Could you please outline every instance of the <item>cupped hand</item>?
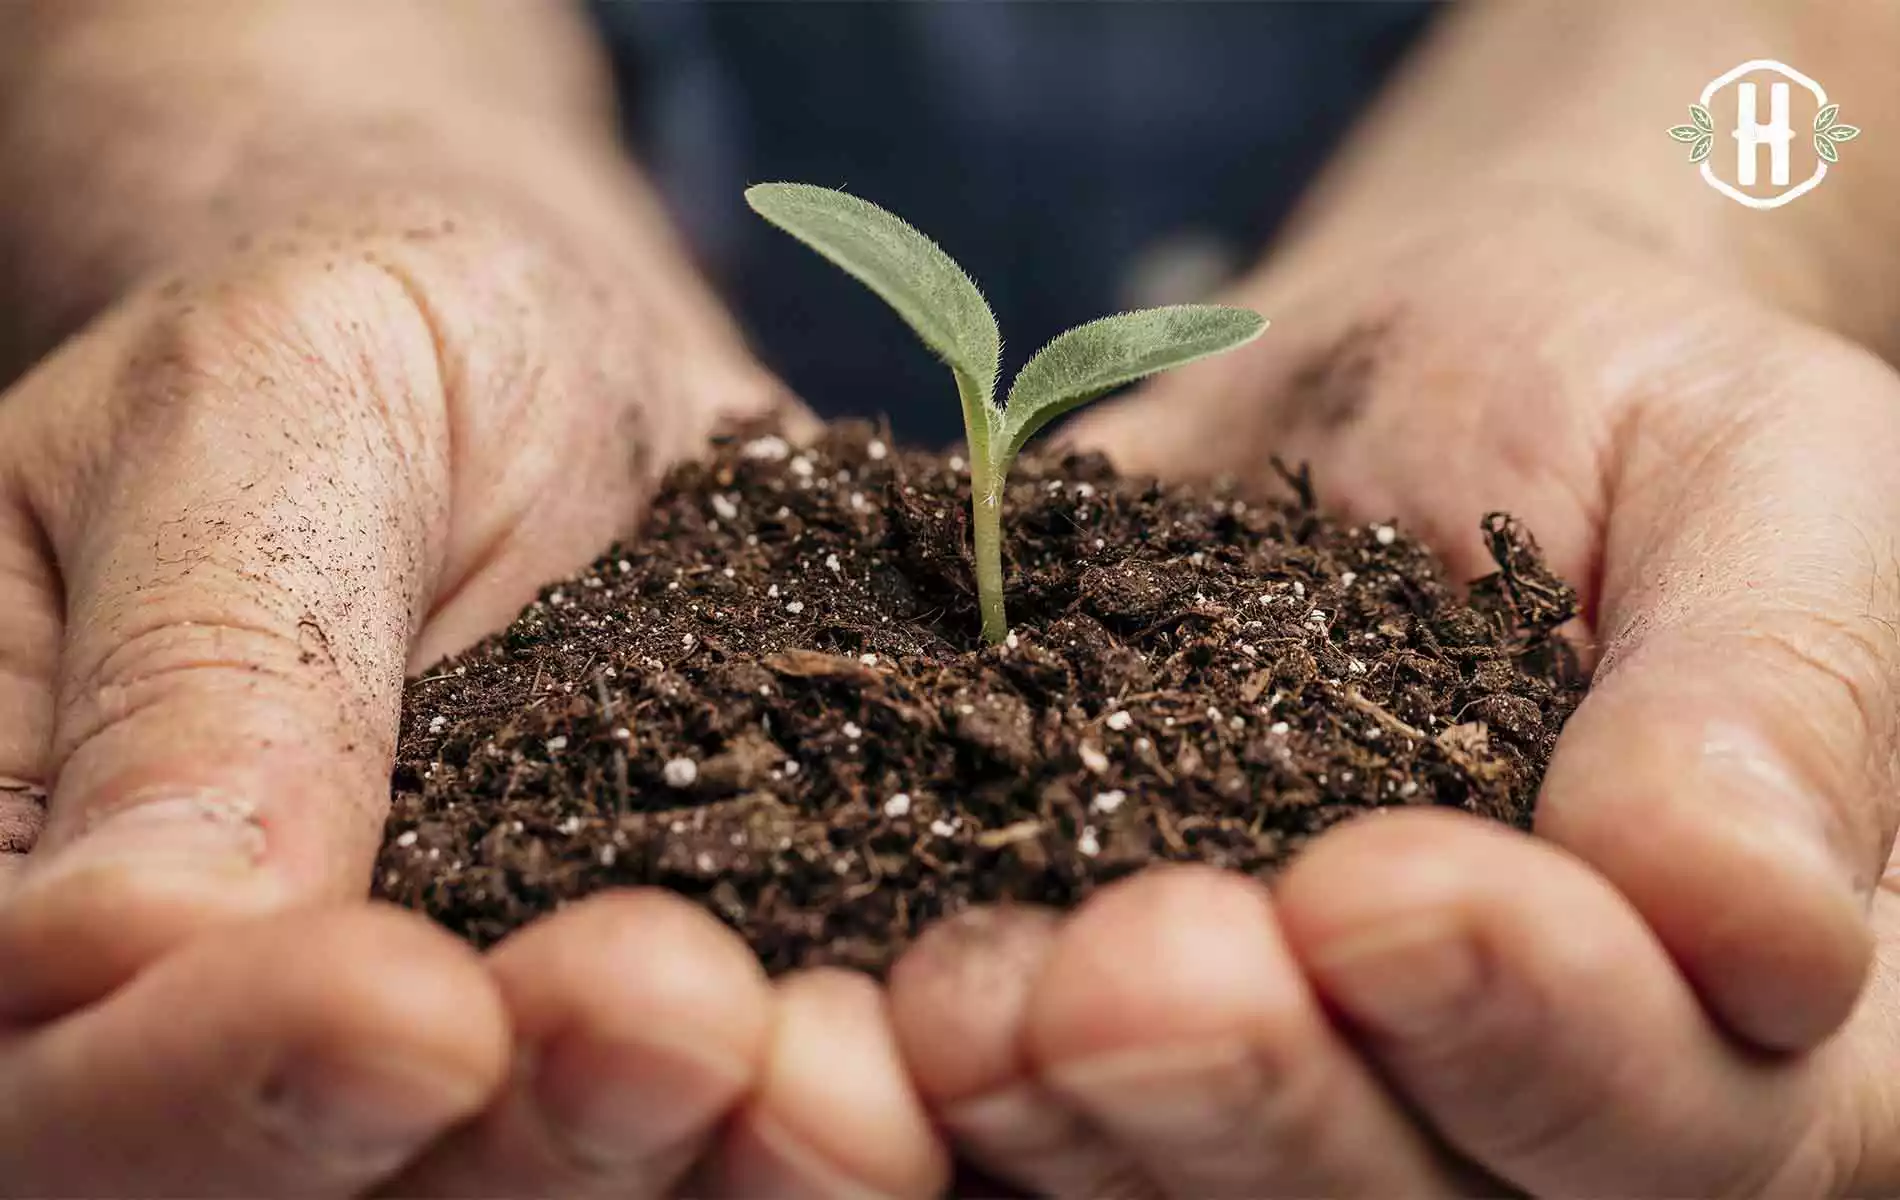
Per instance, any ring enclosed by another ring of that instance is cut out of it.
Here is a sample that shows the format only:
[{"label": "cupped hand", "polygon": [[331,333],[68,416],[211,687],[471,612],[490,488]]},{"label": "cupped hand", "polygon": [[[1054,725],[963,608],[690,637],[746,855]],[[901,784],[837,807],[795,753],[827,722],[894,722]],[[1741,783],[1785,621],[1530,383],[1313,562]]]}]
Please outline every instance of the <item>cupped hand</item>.
[{"label": "cupped hand", "polygon": [[1276,325],[1260,344],[1085,417],[1072,436],[1138,471],[1265,477],[1270,454],[1311,462],[1322,497],[1362,518],[1402,518],[1467,577],[1484,570],[1476,521],[1491,508],[1519,514],[1585,597],[1594,686],[1562,737],[1539,803],[1537,840],[1442,813],[1405,813],[1332,831],[1272,889],[1196,870],[1158,871],[1107,890],[1067,921],[1013,909],[976,913],[923,941],[894,977],[894,1009],[922,1091],[969,1151],[1008,1175],[1059,1193],[1441,1195],[1519,1189],[1539,1194],[1820,1194],[1900,1186],[1900,901],[1884,887],[1900,805],[1896,758],[1900,668],[1900,380],[1871,354],[1680,269],[1622,232],[1546,212],[1470,215],[1413,241],[1361,245],[1355,259],[1295,259],[1242,290]]},{"label": "cupped hand", "polygon": [[[452,196],[367,197],[242,241],[221,257],[134,293],[0,397],[0,1036],[0,1190],[40,1194],[359,1194],[401,1175],[401,1190],[662,1194],[692,1169],[750,1190],[848,1181],[897,1194],[929,1189],[942,1160],[897,1066],[878,993],[826,975],[768,985],[731,933],[665,897],[611,896],[550,918],[483,960],[419,918],[360,905],[380,837],[403,674],[505,623],[539,584],[582,563],[635,518],[660,471],[726,421],[759,416],[782,398],[668,250],[582,233],[583,223],[471,185]],[[827,1084],[836,1126],[813,1125],[808,1093]],[[875,1145],[840,1136],[866,1107]],[[810,1046],[846,1065],[826,1076]]]}]

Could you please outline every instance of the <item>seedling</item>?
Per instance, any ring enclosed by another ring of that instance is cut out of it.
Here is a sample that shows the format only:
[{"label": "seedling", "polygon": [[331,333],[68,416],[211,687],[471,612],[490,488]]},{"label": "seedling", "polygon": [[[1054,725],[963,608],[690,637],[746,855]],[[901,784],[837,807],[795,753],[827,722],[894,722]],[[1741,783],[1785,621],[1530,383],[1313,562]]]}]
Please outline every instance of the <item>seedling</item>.
[{"label": "seedling", "polygon": [[1012,382],[1005,405],[996,402],[1001,340],[995,317],[970,277],[936,243],[890,212],[844,192],[805,184],[768,182],[747,189],[746,200],[764,218],[805,243],[878,294],[953,371],[960,396],[969,451],[975,572],[985,640],[996,644],[1006,638],[1001,551],[1001,498],[1007,472],[1027,440],[1054,419],[1131,381],[1242,345],[1259,335],[1268,323],[1251,309],[1185,304],[1105,317],[1065,331],[1031,357]]}]

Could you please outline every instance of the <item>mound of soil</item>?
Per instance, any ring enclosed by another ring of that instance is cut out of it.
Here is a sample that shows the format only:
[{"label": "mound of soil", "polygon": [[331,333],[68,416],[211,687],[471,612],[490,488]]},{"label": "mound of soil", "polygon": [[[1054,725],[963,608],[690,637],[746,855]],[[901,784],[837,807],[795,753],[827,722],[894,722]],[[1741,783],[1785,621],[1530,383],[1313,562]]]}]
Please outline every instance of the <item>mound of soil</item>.
[{"label": "mound of soil", "polygon": [[1329,825],[1391,806],[1443,804],[1523,827],[1556,733],[1580,694],[1580,676],[1554,629],[1574,614],[1574,594],[1542,568],[1531,540],[1502,515],[1484,523],[1499,569],[1461,598],[1426,551],[1390,526],[1347,527],[1318,516],[1305,476],[1290,476],[1282,499],[1118,477],[1101,458],[1027,455],[1012,471],[1005,521],[1012,639],[983,647],[966,550],[969,478],[959,459],[897,449],[868,426],[840,426],[806,449],[769,434],[732,438],[671,476],[640,539],[543,593],[507,630],[409,685],[377,890],[485,946],[561,903],[609,886],[660,885],[692,897],[741,931],[772,971],[826,962],[882,971],[924,925],[973,903],[1010,899],[1070,907],[1102,883],[1160,860],[1196,860],[1268,877]]}]

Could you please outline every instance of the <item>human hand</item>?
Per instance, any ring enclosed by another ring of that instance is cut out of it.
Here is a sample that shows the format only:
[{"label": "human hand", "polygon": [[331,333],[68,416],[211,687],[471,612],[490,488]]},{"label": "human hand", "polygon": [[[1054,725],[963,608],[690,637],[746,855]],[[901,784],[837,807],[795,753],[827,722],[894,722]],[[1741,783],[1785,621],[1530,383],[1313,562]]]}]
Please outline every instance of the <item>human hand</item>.
[{"label": "human hand", "polygon": [[1900,509],[1900,381],[1868,353],[1669,266],[1616,230],[1526,211],[1477,213],[1414,240],[1264,275],[1241,297],[1277,321],[1257,348],[1197,366],[1083,420],[1072,435],[1138,471],[1263,476],[1270,453],[1312,462],[1321,495],[1361,518],[1402,517],[1468,577],[1481,570],[1477,517],[1499,507],[1522,517],[1585,600],[1596,683],[1561,739],[1537,812],[1540,841],[1438,812],[1399,813],[1333,830],[1272,889],[1192,869],[1155,872],[1110,888],[1068,920],[1008,909],[970,915],[924,939],[893,977],[893,1009],[920,1088],[969,1152],[1009,1176],[1057,1193],[1434,1195],[1516,1188],[1539,1194],[1820,1194],[1899,1186],[1900,904],[1886,886],[1896,819],[1896,538]]},{"label": "human hand", "polygon": [[[546,920],[482,959],[417,917],[360,906],[381,828],[403,674],[505,623],[540,583],[578,565],[635,518],[658,473],[725,420],[760,414],[781,399],[678,263],[550,213],[519,194],[470,184],[454,191],[359,200],[246,240],[221,259],[138,291],[0,397],[0,783],[0,1182],[0,1191],[40,1194],[361,1194],[399,1176],[401,1191],[660,1195],[691,1169],[740,1191],[830,1187],[842,1180],[899,1194],[930,1189],[943,1161],[896,1064],[878,992],[825,974],[768,984],[734,936],[680,902],[649,895],[606,897]],[[820,1127],[814,1087],[834,1106]]]}]

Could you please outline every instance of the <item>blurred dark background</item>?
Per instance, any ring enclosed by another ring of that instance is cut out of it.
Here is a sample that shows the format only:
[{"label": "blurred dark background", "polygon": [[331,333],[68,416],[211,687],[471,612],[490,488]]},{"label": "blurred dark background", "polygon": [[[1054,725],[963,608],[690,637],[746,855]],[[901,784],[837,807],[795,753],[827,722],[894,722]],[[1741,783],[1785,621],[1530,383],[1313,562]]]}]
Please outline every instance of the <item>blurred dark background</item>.
[{"label": "blurred dark background", "polygon": [[962,435],[951,378],[871,293],[750,213],[740,196],[747,183],[783,179],[842,187],[895,211],[940,242],[983,287],[1003,327],[1005,380],[1034,349],[1068,326],[1118,309],[1200,298],[1254,258],[1353,119],[1431,19],[1428,3],[767,3],[597,2],[593,8],[615,56],[630,138],[665,190],[677,217],[750,330],[761,355],[825,416],[888,414],[901,436],[937,444]]}]

